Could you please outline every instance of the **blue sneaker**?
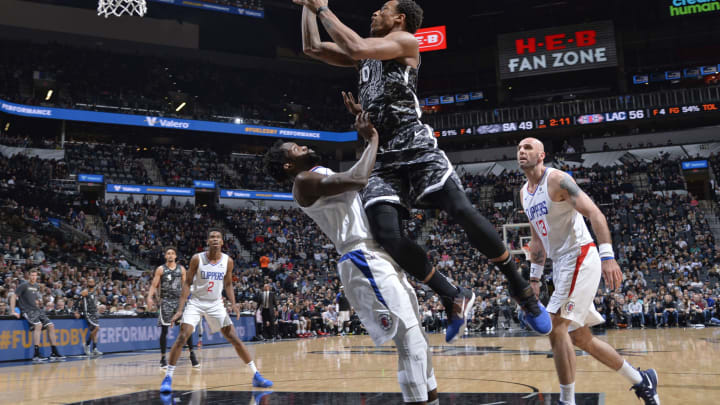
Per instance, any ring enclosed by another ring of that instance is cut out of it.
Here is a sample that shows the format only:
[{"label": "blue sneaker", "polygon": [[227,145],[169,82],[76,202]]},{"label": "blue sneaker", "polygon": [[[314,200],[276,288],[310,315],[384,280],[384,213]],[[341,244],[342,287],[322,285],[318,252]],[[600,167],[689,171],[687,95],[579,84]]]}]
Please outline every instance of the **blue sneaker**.
[{"label": "blue sneaker", "polygon": [[642,399],[646,405],[659,405],[660,403],[659,397],[657,391],[658,379],[656,371],[654,369],[650,369],[643,371],[638,369],[642,378],[641,382],[631,387],[631,390],[634,390],[638,398]]},{"label": "blue sneaker", "polygon": [[161,384],[160,392],[163,393],[168,393],[172,392],[172,377],[168,375],[166,375]]},{"label": "blue sneaker", "polygon": [[257,392],[253,393],[254,400],[256,405],[260,405],[261,402],[263,397],[270,395],[274,392],[272,391],[259,391],[261,392]]},{"label": "blue sneaker", "polygon": [[563,401],[559,400],[558,399],[557,405],[567,405],[567,403]]},{"label": "blue sneaker", "polygon": [[536,298],[530,286],[528,286],[519,297],[512,297],[521,306],[521,310],[518,315],[521,322],[531,328],[532,330],[541,335],[548,335],[552,330],[552,321],[547,311],[540,301]]},{"label": "blue sneaker", "polygon": [[449,315],[449,320],[446,332],[446,342],[449,343],[456,339],[460,335],[464,332],[466,326],[467,320],[471,313],[476,297],[472,291],[464,288],[460,288],[460,294],[453,299],[452,304],[452,311]]},{"label": "blue sneaker", "polygon": [[254,387],[267,388],[273,386],[273,382],[269,380],[264,378],[259,372],[256,372],[253,377],[252,383]]},{"label": "blue sneaker", "polygon": [[172,393],[161,393],[160,398],[163,405],[174,405],[174,398]]}]

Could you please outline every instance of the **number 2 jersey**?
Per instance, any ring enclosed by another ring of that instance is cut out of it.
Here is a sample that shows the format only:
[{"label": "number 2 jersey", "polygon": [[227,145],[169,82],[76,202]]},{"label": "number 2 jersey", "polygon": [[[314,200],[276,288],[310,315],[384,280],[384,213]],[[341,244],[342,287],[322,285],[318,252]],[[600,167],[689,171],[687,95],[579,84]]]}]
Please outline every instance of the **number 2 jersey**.
[{"label": "number 2 jersey", "polygon": [[579,252],[581,246],[594,242],[582,215],[573,206],[569,201],[553,202],[548,192],[547,179],[555,169],[547,167],[534,193],[528,193],[528,183],[526,182],[522,188],[522,205],[531,225],[542,241],[547,257],[554,261],[563,256],[570,253]]},{"label": "number 2 jersey", "polygon": [[211,263],[207,252],[198,253],[199,261],[198,268],[193,281],[192,298],[203,301],[217,301],[221,299],[222,290],[224,286],[224,278],[227,271],[229,256],[223,252],[220,259],[216,264]]}]

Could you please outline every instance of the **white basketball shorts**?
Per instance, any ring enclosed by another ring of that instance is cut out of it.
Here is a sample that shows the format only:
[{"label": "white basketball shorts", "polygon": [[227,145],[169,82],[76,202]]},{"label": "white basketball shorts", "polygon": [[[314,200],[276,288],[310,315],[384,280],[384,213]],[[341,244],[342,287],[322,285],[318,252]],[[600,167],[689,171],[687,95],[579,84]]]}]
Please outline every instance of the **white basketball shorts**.
[{"label": "white basketball shorts", "polygon": [[553,270],[553,281],[555,289],[547,307],[548,312],[556,314],[563,318],[571,321],[570,331],[586,326],[593,326],[605,322],[604,318],[595,309],[593,301],[599,285],[602,272],[600,259],[598,251],[594,243],[582,246],[578,252],[565,255],[554,261]]},{"label": "white basketball shorts", "polygon": [[223,304],[222,300],[210,301],[203,301],[198,299],[192,298],[187,303],[183,312],[182,323],[191,324],[194,332],[195,327],[199,324],[202,318],[204,317],[213,333],[219,332],[222,328],[233,324]]}]

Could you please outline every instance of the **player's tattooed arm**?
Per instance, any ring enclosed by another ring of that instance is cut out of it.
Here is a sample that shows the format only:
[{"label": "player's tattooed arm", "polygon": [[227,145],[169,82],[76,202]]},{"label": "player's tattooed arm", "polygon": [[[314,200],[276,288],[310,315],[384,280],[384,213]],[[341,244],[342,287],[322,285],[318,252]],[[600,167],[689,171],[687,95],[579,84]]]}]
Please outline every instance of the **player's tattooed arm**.
[{"label": "player's tattooed arm", "polygon": [[553,190],[553,183],[557,183],[561,192],[562,200],[568,200],[578,212],[590,220],[591,225],[596,235],[598,243],[612,243],[609,229],[606,218],[599,208],[586,193],[582,191],[572,178],[568,174],[561,172],[553,172],[560,175],[554,178],[550,178],[551,182],[549,189]]},{"label": "player's tattooed arm", "polygon": [[530,258],[532,263],[539,264],[544,264],[546,259],[544,250],[541,244],[536,243],[532,243],[530,247]]},{"label": "player's tattooed arm", "polygon": [[577,185],[572,178],[568,175],[564,175],[560,182],[560,187],[567,192],[568,199],[573,206],[576,206],[577,200],[581,193],[584,194]]},{"label": "player's tattooed arm", "polygon": [[531,235],[531,240],[529,244],[530,255],[530,259],[531,263],[539,265],[544,265],[546,260],[546,256],[542,241],[534,228],[532,223],[530,227]]}]

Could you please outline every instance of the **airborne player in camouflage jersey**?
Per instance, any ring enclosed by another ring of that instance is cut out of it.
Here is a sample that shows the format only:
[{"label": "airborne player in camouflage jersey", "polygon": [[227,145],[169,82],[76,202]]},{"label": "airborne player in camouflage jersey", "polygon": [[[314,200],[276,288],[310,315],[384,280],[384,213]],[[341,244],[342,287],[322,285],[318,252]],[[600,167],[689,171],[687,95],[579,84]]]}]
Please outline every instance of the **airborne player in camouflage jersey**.
[{"label": "airborne player in camouflage jersey", "polygon": [[[177,253],[175,247],[169,247],[165,249],[165,264],[157,268],[150,288],[148,292],[147,303],[148,308],[153,307],[153,302],[152,298],[159,287],[159,292],[158,296],[160,301],[158,324],[162,328],[160,338],[161,362],[161,368],[167,368],[166,351],[167,335],[169,328],[180,324],[177,322],[173,325],[171,320],[177,311],[182,290],[182,286],[185,280],[186,272],[184,267],[176,263]],[[190,352],[190,359],[193,367],[198,368],[200,365],[193,350],[192,335],[188,338],[187,344]]]},{"label": "airborne player in camouflage jersey", "polygon": [[[439,149],[432,129],[420,121],[421,111],[416,93],[420,57],[418,40],[413,35],[422,24],[423,11],[414,0],[390,0],[371,16],[370,38],[363,38],[342,23],[329,9],[327,0],[292,0],[304,6],[302,26],[304,52],[310,56],[336,66],[355,67],[359,73],[359,103],[349,94],[343,93],[348,110],[355,115],[363,110],[368,112],[380,136],[380,143],[376,165],[362,196],[373,236],[403,269],[428,285],[440,296],[450,316],[446,339],[450,341],[462,332],[475,299],[471,291],[453,286],[446,278],[432,267],[424,250],[402,234],[401,220],[410,208],[442,208],[466,231],[470,243],[488,257],[503,273],[508,280],[509,292],[527,313],[526,322],[540,334],[549,334],[551,326],[549,315],[535,297],[529,284],[516,269],[515,263],[492,224],[475,209],[464,192],[460,181],[445,153]],[[321,42],[316,19],[320,21],[334,42]]]}]

